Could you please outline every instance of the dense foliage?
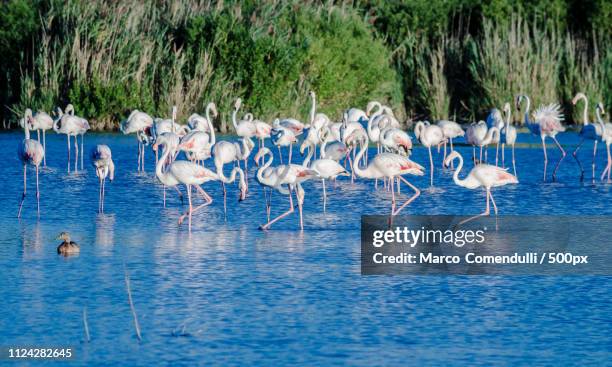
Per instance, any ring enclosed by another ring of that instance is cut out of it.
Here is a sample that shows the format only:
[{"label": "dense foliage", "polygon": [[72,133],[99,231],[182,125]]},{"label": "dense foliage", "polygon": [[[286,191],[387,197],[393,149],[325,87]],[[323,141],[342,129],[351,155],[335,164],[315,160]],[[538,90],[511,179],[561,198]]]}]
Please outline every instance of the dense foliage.
[{"label": "dense foliage", "polygon": [[490,106],[499,106],[520,92],[529,93],[537,103],[569,100],[575,91],[584,91],[592,98],[612,105],[612,53],[610,49],[612,2],[604,0],[518,0],[441,0],[324,2],[287,0],[247,1],[106,1],[10,0],[0,4],[0,66],[2,119],[14,121],[25,107],[48,110],[72,102],[78,113],[90,119],[98,129],[114,128],[130,109],[139,108],[158,116],[168,116],[171,105],[178,105],[180,119],[195,111],[202,112],[207,101],[215,101],[223,115],[218,122],[224,131],[235,97],[243,97],[245,108],[264,120],[291,115],[307,120],[309,89],[317,92],[322,111],[337,119],[343,107],[364,106],[372,98],[392,104],[399,117],[480,119]]}]

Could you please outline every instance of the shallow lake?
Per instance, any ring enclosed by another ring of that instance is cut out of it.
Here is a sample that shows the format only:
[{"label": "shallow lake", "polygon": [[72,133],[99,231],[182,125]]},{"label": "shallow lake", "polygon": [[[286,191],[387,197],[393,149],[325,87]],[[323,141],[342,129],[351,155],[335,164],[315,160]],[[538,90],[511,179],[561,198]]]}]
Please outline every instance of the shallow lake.
[{"label": "shallow lake", "polygon": [[[15,218],[23,187],[22,168],[15,154],[23,133],[0,133],[3,178],[0,188],[0,307],[0,345],[70,345],[77,349],[75,365],[107,365],[119,361],[142,365],[177,363],[189,365],[411,365],[424,364],[517,365],[603,365],[610,362],[612,339],[610,295],[612,291],[610,277],[397,276],[360,276],[360,214],[389,214],[391,194],[384,189],[374,190],[374,181],[340,179],[337,185],[328,184],[328,211],[322,212],[321,182],[305,182],[304,232],[299,230],[297,213],[279,222],[265,233],[257,229],[266,220],[262,189],[253,178],[255,162],[251,161],[248,200],[238,203],[237,185],[228,186],[227,221],[224,216],[222,190],[218,182],[202,185],[215,202],[194,216],[192,233],[176,222],[184,208],[175,191],[167,191],[167,208],[162,205],[163,188],[154,176],[154,155],[147,147],[145,174],[136,173],[136,138],[115,134],[88,134],[85,138],[85,170],[67,174],[65,136],[47,135],[47,166],[41,173],[41,217],[37,220],[32,168],[28,173],[28,191],[22,219]],[[612,215],[612,184],[590,183],[590,142],[578,154],[587,170],[585,183],[578,181],[578,167],[569,153],[560,169],[557,183],[542,183],[542,151],[537,137],[520,134],[516,160],[520,184],[493,190],[501,214]],[[427,168],[426,177],[405,177],[423,191],[420,197],[404,210],[402,214],[476,214],[484,211],[485,193],[456,186],[449,170],[441,170],[441,155],[434,151],[436,190],[429,190],[427,149],[415,147],[412,158]],[[115,182],[107,183],[105,214],[97,214],[98,182],[88,156],[92,146],[102,143],[111,146],[116,167]],[[80,256],[66,258],[56,255],[57,234],[67,230],[81,246]],[[134,303],[142,332],[142,343],[136,338],[124,280],[125,270],[129,273]],[[274,193],[272,205],[272,216],[288,209],[287,198]],[[559,140],[570,152],[579,141],[575,133],[562,133]],[[598,177],[605,165],[605,147],[600,143],[597,165]],[[87,310],[91,342],[84,342],[83,310]],[[550,173],[559,156],[558,151],[549,140]],[[466,159],[471,155],[471,147],[456,147]],[[402,187],[402,199],[410,191]],[[302,161],[295,149],[295,161]]]}]

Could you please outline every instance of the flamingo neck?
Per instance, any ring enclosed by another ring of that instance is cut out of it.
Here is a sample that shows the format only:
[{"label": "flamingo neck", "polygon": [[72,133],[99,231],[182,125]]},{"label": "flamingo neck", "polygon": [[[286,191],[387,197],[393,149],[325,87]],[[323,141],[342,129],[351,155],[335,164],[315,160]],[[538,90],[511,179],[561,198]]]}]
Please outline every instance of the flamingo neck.
[{"label": "flamingo neck", "polygon": [[308,145],[308,152],[306,157],[302,164],[303,167],[308,167],[314,153],[314,151],[316,148],[316,146],[312,143]]},{"label": "flamingo neck", "polygon": [[360,167],[360,163],[358,163],[362,160],[365,153],[367,149],[369,142],[366,136],[365,140],[365,144],[361,145],[360,150],[354,160],[353,167],[355,174],[361,177],[368,178],[372,178],[373,175],[370,171],[370,166],[365,169],[361,169]]},{"label": "flamingo neck", "polygon": [[166,171],[165,173],[163,168],[170,153],[170,151],[169,147],[165,144],[164,145],[163,143],[162,148],[163,146],[162,155],[158,161],[156,167],[156,175],[158,178],[162,183],[166,183],[168,174]]},{"label": "flamingo neck", "polygon": [[459,161],[455,171],[453,175],[453,180],[458,186],[467,187],[465,183],[466,179],[461,179],[459,178],[459,174],[463,167],[464,161],[463,162],[463,157],[461,155],[457,155],[454,159],[458,159]]},{"label": "flamingo neck", "polygon": [[583,115],[583,119],[584,125],[588,125],[589,124],[588,119],[588,99],[586,95],[580,97],[583,99],[585,104],[584,106]]},{"label": "flamingo neck", "polygon": [[257,177],[259,182],[262,182],[263,178],[263,172],[270,167],[273,161],[273,157],[272,153],[268,150],[269,151],[266,151],[264,155],[269,155],[269,159],[266,161],[262,167],[258,169],[257,173]]}]

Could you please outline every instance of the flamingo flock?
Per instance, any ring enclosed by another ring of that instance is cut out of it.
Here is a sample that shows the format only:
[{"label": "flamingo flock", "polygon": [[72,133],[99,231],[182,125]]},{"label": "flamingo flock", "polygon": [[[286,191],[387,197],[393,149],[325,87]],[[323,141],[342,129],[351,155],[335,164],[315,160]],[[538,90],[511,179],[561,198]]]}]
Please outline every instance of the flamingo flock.
[{"label": "flamingo flock", "polygon": [[[236,136],[233,140],[217,140],[213,120],[219,116],[216,105],[213,101],[206,105],[204,116],[193,112],[184,124],[177,120],[177,107],[172,107],[170,118],[153,117],[143,111],[133,110],[119,126],[122,134],[135,134],[137,142],[137,170],[144,173],[146,147],[150,145],[155,155],[155,176],[164,188],[164,207],[166,203],[166,187],[175,190],[183,201],[182,186],[186,193],[189,208],[177,218],[180,226],[186,219],[191,232],[193,214],[202,210],[213,202],[212,196],[203,189],[202,184],[214,181],[219,182],[223,188],[224,211],[227,215],[227,185],[238,181],[239,201],[246,200],[249,189],[249,159],[257,165],[254,179],[264,190],[266,221],[259,227],[265,231],[282,219],[294,213],[297,205],[300,226],[303,230],[303,207],[306,196],[305,184],[315,179],[321,182],[324,213],[328,203],[327,184],[341,177],[351,177],[351,182],[357,179],[374,180],[376,190],[380,179],[391,196],[390,216],[397,215],[421,195],[421,190],[409,181],[409,176],[425,176],[425,167],[411,159],[413,145],[411,135],[401,127],[391,108],[377,101],[368,102],[365,110],[354,108],[346,109],[339,120],[334,121],[325,114],[317,111],[316,94],[310,91],[311,105],[306,124],[292,117],[277,118],[270,124],[256,118],[250,111],[239,117],[243,104],[240,98],[235,101],[231,117]],[[432,148],[444,146],[443,169],[455,169],[452,178],[456,185],[470,189],[484,188],[486,195],[486,211],[463,222],[490,214],[491,203],[496,216],[498,211],[492,192],[493,188],[518,183],[515,153],[517,129],[512,123],[512,104],[506,102],[501,109],[493,108],[485,121],[474,122],[465,128],[453,121],[441,120],[433,124],[427,121],[419,121],[414,124],[414,138],[428,150],[430,188],[434,185],[434,160]],[[26,136],[19,146],[18,157],[22,163],[24,186],[17,217],[21,217],[27,186],[27,166],[35,167],[37,212],[40,216],[39,168],[46,165],[46,131],[51,129],[67,137],[68,173],[71,168],[71,151],[70,137],[74,137],[74,170],[83,169],[84,136],[90,127],[87,120],[75,114],[74,106],[70,104],[63,109],[56,108],[55,117],[41,111],[34,113],[28,108],[20,122]],[[524,104],[524,123],[531,133],[541,138],[543,150],[543,181],[547,179],[548,158],[545,139],[550,137],[562,155],[551,173],[553,182],[566,153],[556,136],[566,130],[562,123],[564,118],[559,104],[541,105],[531,114],[531,101],[527,95],[520,94],[514,102],[518,112]],[[588,122],[588,97],[579,92],[571,102],[575,105],[583,101],[582,127],[579,134],[581,141],[572,153],[580,170],[580,180],[584,180],[584,169],[577,156],[578,150],[588,141],[593,142],[592,181],[596,178],[595,157],[599,140],[606,145],[608,162],[599,179],[609,183],[612,169],[612,124],[603,121],[604,109],[601,103],[596,105],[596,122]],[[90,159],[99,183],[99,212],[103,213],[107,178],[114,181],[115,167],[110,146],[101,144],[91,150]],[[474,166],[464,179],[459,177],[464,167],[464,159],[454,148],[456,141],[463,136],[471,147]],[[275,217],[271,216],[271,197],[274,192],[287,197],[288,208]],[[292,163],[293,146],[299,146],[299,152],[306,155],[301,164]],[[505,147],[510,145],[512,154],[512,174],[506,169]],[[396,202],[402,186],[406,187],[413,193],[402,203]],[[488,148],[495,144],[495,160],[488,163]],[[278,165],[273,151],[265,145],[267,140],[278,149]],[[369,144],[376,144],[375,155],[369,154]],[[30,131],[37,131],[37,139],[31,139]],[[498,156],[501,144],[501,161]],[[228,164],[231,172],[226,174]]]}]

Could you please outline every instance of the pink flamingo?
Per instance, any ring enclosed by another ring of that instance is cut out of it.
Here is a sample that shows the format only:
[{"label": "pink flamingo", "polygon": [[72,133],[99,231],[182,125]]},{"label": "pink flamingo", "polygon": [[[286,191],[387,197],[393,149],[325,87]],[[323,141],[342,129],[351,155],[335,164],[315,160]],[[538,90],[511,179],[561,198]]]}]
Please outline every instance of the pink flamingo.
[{"label": "pink flamingo", "polygon": [[83,141],[85,132],[90,128],[88,121],[80,117],[74,115],[74,108],[72,104],[68,104],[64,112],[61,108],[57,107],[58,118],[55,120],[53,128],[58,134],[66,134],[68,145],[68,171],[70,171],[70,136],[74,136],[75,140],[74,144],[75,150],[75,172],[77,168],[79,152],[78,143],[78,135],[81,135],[81,168],[83,168]]},{"label": "pink flamingo", "polygon": [[508,170],[493,165],[485,164],[479,164],[474,167],[465,179],[460,179],[459,174],[463,166],[463,157],[456,151],[452,151],[444,162],[447,168],[454,159],[459,159],[457,168],[453,175],[453,181],[458,185],[470,189],[475,189],[479,187],[484,187],[486,191],[486,209],[483,213],[467,219],[459,223],[460,225],[479,217],[490,215],[490,201],[492,202],[496,216],[498,212],[497,207],[491,193],[491,188],[518,183],[518,179],[513,175],[506,171]]},{"label": "pink flamingo", "polygon": [[97,145],[91,152],[91,158],[92,164],[95,168],[96,174],[99,180],[99,206],[98,210],[100,213],[104,213],[105,183],[107,175],[112,183],[113,180],[115,167],[113,162],[111,149],[106,145]]},{"label": "pink flamingo", "polygon": [[[282,165],[271,167],[273,156],[271,152],[266,146],[257,152],[255,159],[256,162],[268,155],[270,156],[269,160],[257,171],[257,180],[264,188],[268,187],[281,193],[289,195],[290,209],[270,221],[269,216],[270,206],[267,200],[266,205],[268,215],[268,222],[259,228],[265,230],[269,229],[272,224],[294,212],[294,208],[292,195],[294,190],[297,198],[300,217],[300,228],[303,229],[303,218],[302,207],[305,194],[303,189],[301,183],[309,179],[317,177],[316,172],[306,167],[294,164]],[[285,189],[283,185],[287,185],[289,189]]]},{"label": "pink flamingo", "polygon": [[37,141],[30,138],[30,134],[29,127],[32,122],[32,116],[26,113],[24,128],[25,138],[18,147],[18,158],[23,164],[23,170],[24,188],[21,201],[19,207],[18,218],[20,218],[24,201],[26,196],[27,172],[27,165],[31,165],[35,167],[36,173],[36,187],[37,209],[37,215],[40,215],[40,202],[39,179],[39,167],[44,157],[45,153],[43,146]]},{"label": "pink flamingo", "polygon": [[588,118],[588,97],[583,93],[577,93],[572,100],[572,104],[576,105],[580,99],[584,101],[583,120],[583,126],[581,129],[579,134],[581,139],[578,145],[572,154],[578,165],[581,172],[580,179],[581,183],[584,179],[584,170],[582,165],[577,156],[578,151],[585,141],[586,140],[593,140],[592,176],[592,182],[595,183],[595,169],[596,155],[598,140],[601,139],[603,131],[600,124],[589,123]]},{"label": "pink flamingo", "polygon": [[[420,194],[420,190],[401,176],[406,174],[410,174],[418,176],[424,175],[424,168],[415,162],[411,161],[408,157],[393,153],[381,153],[376,155],[371,161],[365,169],[360,168],[360,162],[365,153],[369,142],[367,134],[362,134],[361,138],[365,141],[355,159],[355,164],[353,167],[355,174],[360,177],[372,179],[381,179],[379,178],[389,179],[392,193],[391,216],[395,216],[405,207],[417,198]],[[394,186],[395,178],[398,178],[415,191],[415,194],[410,198],[396,210],[396,203]]]},{"label": "pink flamingo", "polygon": [[212,118],[217,118],[218,114],[215,103],[211,102],[207,104],[205,113],[206,117],[204,117],[196,113],[192,114],[188,119],[188,124],[189,128],[193,131],[200,131],[210,133],[212,125]]},{"label": "pink flamingo", "polygon": [[[39,111],[32,115],[32,110],[28,108],[26,111],[26,115],[32,116],[31,130],[36,130],[37,134],[37,140],[41,143],[40,134],[41,129],[42,131],[42,142],[43,148],[46,152],[46,131],[52,129],[54,124],[54,120],[50,115],[43,111]],[[20,121],[20,125],[23,129],[26,119],[27,118],[22,118]],[[46,154],[43,159],[43,164],[46,168]]]},{"label": "pink flamingo", "polygon": [[444,144],[444,159],[446,159],[447,153],[447,141],[451,142],[450,143],[450,150],[454,151],[453,140],[459,137],[464,137],[465,133],[461,126],[457,122],[446,120],[440,120],[435,124],[442,129],[443,135],[445,139]]},{"label": "pink flamingo", "polygon": [[[161,182],[167,186],[175,186],[179,184],[185,184],[188,196],[189,208],[184,214],[180,216],[178,222],[180,226],[187,216],[189,231],[191,231],[192,214],[204,207],[212,203],[212,198],[202,189],[200,185],[206,182],[213,181],[222,181],[226,183],[234,182],[237,172],[240,177],[239,185],[240,191],[239,201],[243,200],[246,196],[246,186],[243,172],[239,167],[235,167],[232,172],[230,177],[226,178],[221,174],[216,173],[204,167],[189,161],[180,160],[170,163],[165,171],[163,168],[168,158],[170,153],[169,149],[164,148],[162,155],[156,166],[156,175]],[[191,191],[192,185],[205,200],[204,204],[194,208],[192,204]],[[156,142],[153,146],[153,150],[157,150],[160,145],[164,144],[163,140]]]},{"label": "pink flamingo", "polygon": [[602,182],[607,173],[607,183],[612,183],[611,179],[612,163],[612,157],[610,147],[612,144],[612,123],[608,122],[604,123],[601,115],[605,113],[604,108],[601,102],[597,104],[596,111],[596,116],[600,127],[602,131],[602,141],[606,144],[607,150],[607,158],[608,162],[606,167],[602,173],[601,178]]},{"label": "pink flamingo", "polygon": [[341,165],[336,161],[332,159],[322,158],[311,161],[316,147],[311,145],[307,156],[301,166],[309,168],[315,172],[318,178],[322,180],[323,200],[323,211],[326,212],[326,204],[327,198],[325,180],[335,180],[339,176],[350,176],[350,173]]},{"label": "pink flamingo", "polygon": [[446,141],[443,131],[440,127],[436,125],[431,125],[428,121],[422,122],[420,121],[416,123],[414,130],[416,138],[420,141],[422,145],[428,149],[429,156],[430,162],[430,185],[433,186],[434,167],[431,149],[432,146],[436,146]]},{"label": "pink flamingo", "polygon": [[556,138],[557,133],[565,131],[565,127],[560,123],[564,119],[563,115],[560,111],[560,107],[558,104],[542,105],[533,113],[534,120],[530,120],[529,114],[530,106],[530,100],[528,96],[524,95],[518,95],[516,105],[520,111],[520,102],[524,99],[526,100],[525,123],[531,132],[535,135],[539,135],[542,141],[542,145],[544,154],[544,166],[543,179],[546,180],[547,165],[548,161],[545,141],[546,137],[550,137],[554,141],[561,153],[561,157],[556,165],[552,175],[553,183],[556,179],[556,173],[561,163],[565,157],[566,153]]},{"label": "pink flamingo", "polygon": [[[239,161],[243,159],[245,166],[245,172],[247,169],[247,161],[254,146],[254,144],[250,138],[241,138],[240,142],[220,141],[213,146],[213,150],[214,162],[217,173],[224,178],[224,173],[223,168],[225,164],[234,162],[239,165]],[[220,179],[223,190],[224,198],[224,213],[226,213],[226,197],[227,197],[225,185],[226,181]]]},{"label": "pink flamingo", "polygon": [[138,171],[144,171],[145,166],[144,164],[145,152],[144,145],[148,143],[146,137],[150,135],[153,124],[153,118],[146,113],[138,110],[133,110],[127,119],[122,122],[120,126],[120,131],[124,134],[136,133],[138,141]]},{"label": "pink flamingo", "polygon": [[232,122],[237,135],[243,138],[252,138],[256,133],[256,125],[252,122],[252,114],[250,115],[251,119],[245,119],[238,121],[237,119],[237,115],[243,101],[239,98],[235,101],[234,110],[232,116]]}]

